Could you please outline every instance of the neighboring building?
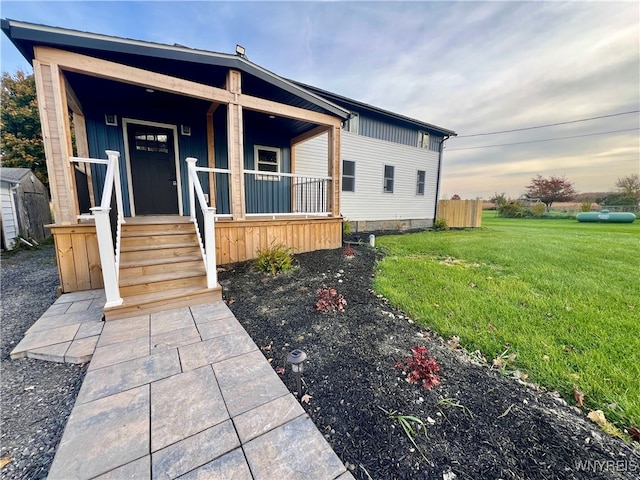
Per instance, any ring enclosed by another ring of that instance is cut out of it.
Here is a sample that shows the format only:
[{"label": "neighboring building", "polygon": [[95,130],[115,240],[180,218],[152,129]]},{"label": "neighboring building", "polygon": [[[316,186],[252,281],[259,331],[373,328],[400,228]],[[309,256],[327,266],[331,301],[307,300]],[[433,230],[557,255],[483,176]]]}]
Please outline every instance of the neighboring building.
[{"label": "neighboring building", "polygon": [[51,235],[44,226],[51,223],[51,218],[48,193],[46,188],[31,170],[26,168],[1,167],[0,172],[0,189],[2,238],[2,248],[12,250],[18,237],[27,240],[43,241]]},{"label": "neighboring building", "polygon": [[[285,79],[247,60],[241,47],[232,55],[126,39],[3,19],[2,30],[33,65],[56,224],[51,228],[56,242],[63,292],[104,287],[107,294],[107,317],[177,303],[207,301],[220,295],[214,265],[254,258],[258,250],[280,242],[298,252],[341,247],[343,217],[360,222],[383,221],[395,228],[429,225],[433,219],[439,179],[442,139],[455,133]],[[75,132],[75,151],[71,141],[72,125]]]}]

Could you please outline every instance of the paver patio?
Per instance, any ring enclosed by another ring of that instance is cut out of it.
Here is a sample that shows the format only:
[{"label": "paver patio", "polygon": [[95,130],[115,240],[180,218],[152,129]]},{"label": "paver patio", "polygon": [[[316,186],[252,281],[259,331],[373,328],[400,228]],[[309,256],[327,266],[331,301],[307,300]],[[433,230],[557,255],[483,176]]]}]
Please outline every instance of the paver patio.
[{"label": "paver patio", "polygon": [[354,479],[223,301],[108,322],[100,321],[98,304],[104,300],[99,291],[63,295],[28,332],[12,353],[12,358],[27,356],[49,360],[79,363],[91,361],[50,470],[48,479],[174,479],[291,479],[346,480]]}]

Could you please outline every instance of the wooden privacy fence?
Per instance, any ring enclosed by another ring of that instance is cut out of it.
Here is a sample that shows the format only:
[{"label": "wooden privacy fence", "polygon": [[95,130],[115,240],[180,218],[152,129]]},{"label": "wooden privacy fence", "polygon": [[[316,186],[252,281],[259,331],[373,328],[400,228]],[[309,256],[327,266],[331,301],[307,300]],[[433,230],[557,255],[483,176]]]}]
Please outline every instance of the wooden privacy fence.
[{"label": "wooden privacy fence", "polygon": [[445,219],[449,228],[470,228],[481,227],[482,219],[482,200],[439,200],[438,207],[437,217]]}]

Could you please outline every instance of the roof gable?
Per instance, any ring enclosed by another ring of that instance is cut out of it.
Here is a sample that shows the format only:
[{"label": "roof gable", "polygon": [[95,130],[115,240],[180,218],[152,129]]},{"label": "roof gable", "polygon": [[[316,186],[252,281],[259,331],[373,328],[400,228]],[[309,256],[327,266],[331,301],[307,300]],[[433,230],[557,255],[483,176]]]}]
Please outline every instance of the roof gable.
[{"label": "roof gable", "polygon": [[[189,48],[184,46],[163,44],[123,38],[2,19],[2,30],[28,61],[33,61],[33,48],[36,44],[60,48],[95,57],[140,67],[219,87],[225,78],[224,72],[228,69],[236,69],[249,76],[243,87],[243,92],[258,96],[272,95],[277,92],[280,101],[311,110],[323,112],[345,119],[349,117],[349,111],[250,61],[244,56],[213,52]],[[185,64],[189,64],[189,68],[184,68]]]}]

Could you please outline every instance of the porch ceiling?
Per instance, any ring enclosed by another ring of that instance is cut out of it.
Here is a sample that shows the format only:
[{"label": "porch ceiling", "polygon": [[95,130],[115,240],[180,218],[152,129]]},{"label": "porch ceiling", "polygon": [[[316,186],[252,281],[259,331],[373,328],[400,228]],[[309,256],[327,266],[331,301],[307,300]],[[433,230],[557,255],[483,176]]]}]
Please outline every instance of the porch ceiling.
[{"label": "porch ceiling", "polygon": [[[68,81],[83,107],[113,111],[116,107],[125,106],[129,108],[133,106],[141,110],[156,110],[187,111],[199,115],[204,115],[210,106],[210,102],[189,97],[160,91],[147,92],[145,88],[129,84],[66,71],[65,75]],[[316,125],[308,122],[281,117],[271,118],[266,114],[245,109],[243,115],[245,122],[252,124],[260,124],[264,126],[263,130],[289,134],[292,138],[316,127]]]}]

